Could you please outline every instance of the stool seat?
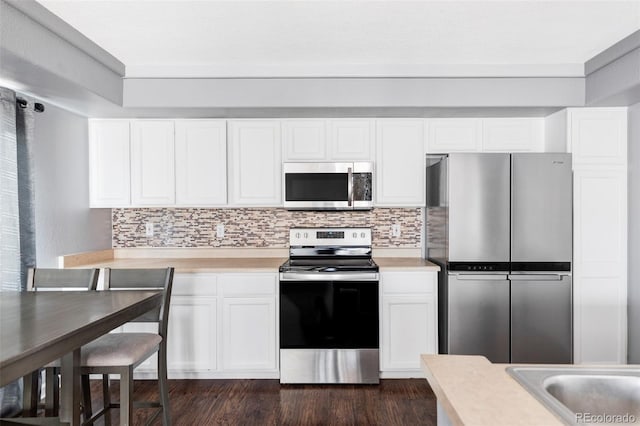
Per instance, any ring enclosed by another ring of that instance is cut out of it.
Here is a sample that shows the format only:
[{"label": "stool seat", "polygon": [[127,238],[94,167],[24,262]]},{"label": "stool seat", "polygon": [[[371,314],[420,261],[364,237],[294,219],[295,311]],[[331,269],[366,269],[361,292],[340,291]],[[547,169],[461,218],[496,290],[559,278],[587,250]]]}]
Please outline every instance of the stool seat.
[{"label": "stool seat", "polygon": [[[103,336],[81,347],[81,366],[85,367],[124,366],[135,365],[146,359],[152,354],[157,351],[162,340],[162,337],[154,333],[111,333]],[[60,368],[60,359],[47,364],[46,368]]]},{"label": "stool seat", "polygon": [[136,365],[140,362],[145,360],[152,354],[157,351],[162,340],[160,335],[153,333],[110,333],[99,338],[82,347],[81,354],[81,363],[82,367],[123,366]]}]

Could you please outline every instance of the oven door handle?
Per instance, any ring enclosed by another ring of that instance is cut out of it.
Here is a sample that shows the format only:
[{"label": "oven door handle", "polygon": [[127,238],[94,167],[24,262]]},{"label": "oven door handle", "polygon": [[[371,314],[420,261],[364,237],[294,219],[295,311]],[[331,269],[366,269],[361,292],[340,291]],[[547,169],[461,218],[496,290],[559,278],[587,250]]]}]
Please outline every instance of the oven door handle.
[{"label": "oven door handle", "polygon": [[284,272],[280,274],[280,281],[368,281],[375,282],[379,281],[379,273],[296,273],[290,273]]}]

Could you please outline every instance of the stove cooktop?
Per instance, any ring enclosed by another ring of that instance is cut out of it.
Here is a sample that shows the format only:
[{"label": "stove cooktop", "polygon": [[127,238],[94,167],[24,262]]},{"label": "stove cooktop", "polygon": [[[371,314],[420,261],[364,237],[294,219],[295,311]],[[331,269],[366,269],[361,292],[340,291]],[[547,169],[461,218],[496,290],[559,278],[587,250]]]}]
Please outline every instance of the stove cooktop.
[{"label": "stove cooktop", "polygon": [[315,272],[319,273],[342,272],[379,272],[379,267],[371,258],[366,259],[288,259],[279,269],[280,272]]}]

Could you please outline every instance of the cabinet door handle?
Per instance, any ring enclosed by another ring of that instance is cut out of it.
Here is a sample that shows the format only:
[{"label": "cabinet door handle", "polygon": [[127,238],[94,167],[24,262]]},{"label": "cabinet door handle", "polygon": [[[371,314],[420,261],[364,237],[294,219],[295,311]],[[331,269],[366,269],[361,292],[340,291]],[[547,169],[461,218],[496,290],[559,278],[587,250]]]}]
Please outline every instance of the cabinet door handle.
[{"label": "cabinet door handle", "polygon": [[350,208],[353,204],[353,171],[352,167],[348,167],[348,205]]}]

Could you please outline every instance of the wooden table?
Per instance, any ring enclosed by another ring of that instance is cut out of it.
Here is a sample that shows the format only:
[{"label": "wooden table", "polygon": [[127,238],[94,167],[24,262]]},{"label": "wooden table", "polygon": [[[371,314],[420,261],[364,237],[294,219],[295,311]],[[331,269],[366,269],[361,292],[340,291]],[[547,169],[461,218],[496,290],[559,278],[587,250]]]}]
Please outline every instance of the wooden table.
[{"label": "wooden table", "polygon": [[162,291],[126,291],[73,292],[67,291],[27,292],[0,292],[0,386],[3,386],[57,359],[62,359],[61,367],[62,389],[60,411],[61,421],[68,422],[72,425],[80,424],[80,377],[79,370],[81,346],[91,341],[150,310],[161,305]]}]

